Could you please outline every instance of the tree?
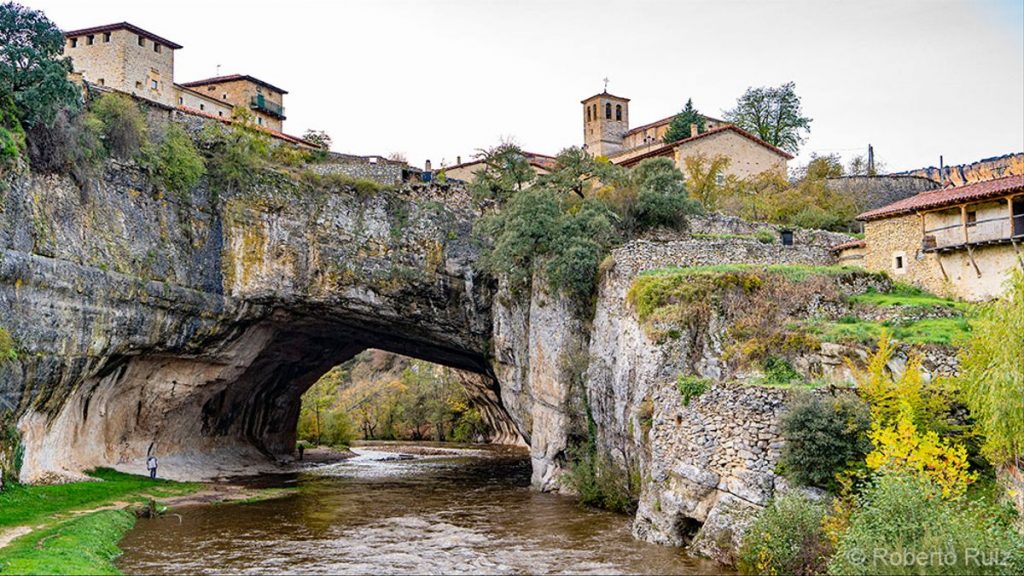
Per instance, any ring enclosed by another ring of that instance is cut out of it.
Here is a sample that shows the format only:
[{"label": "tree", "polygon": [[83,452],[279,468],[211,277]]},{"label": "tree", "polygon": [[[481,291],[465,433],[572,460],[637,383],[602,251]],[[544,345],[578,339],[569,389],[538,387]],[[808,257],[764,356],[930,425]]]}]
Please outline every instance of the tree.
[{"label": "tree", "polygon": [[620,178],[622,170],[603,157],[594,157],[581,148],[577,147],[562,149],[556,157],[554,169],[540,179],[539,184],[559,194],[570,191],[580,198],[585,198],[597,183],[614,181]]},{"label": "tree", "polygon": [[756,135],[766,142],[794,154],[798,152],[800,146],[806,139],[805,132],[809,132],[812,119],[803,115],[800,99],[795,92],[795,82],[789,82],[778,87],[767,87],[749,88],[737,101],[736,107],[724,113],[725,119],[740,128]]},{"label": "tree", "polygon": [[684,163],[689,197],[699,202],[706,211],[713,211],[718,208],[719,198],[725,187],[724,171],[729,166],[730,158],[721,155],[709,158],[703,154],[695,154],[684,159]]},{"label": "tree", "polygon": [[492,148],[480,150],[476,157],[483,162],[483,169],[476,173],[469,187],[474,196],[478,198],[489,198],[504,202],[513,194],[521,191],[533,181],[536,175],[525,154],[515,143],[506,141]]},{"label": "tree", "polygon": [[698,213],[702,210],[699,204],[689,198],[683,174],[677,169],[674,162],[669,158],[660,157],[642,160],[630,173],[630,178],[634,183],[638,191],[633,210],[633,218],[637,231],[661,226],[679,229],[686,225],[686,215]]},{"label": "tree", "polygon": [[12,2],[0,4],[0,98],[12,97],[21,123],[25,128],[51,123],[60,109],[77,107],[79,96],[78,88],[67,78],[72,68],[70,58],[61,56],[65,41],[63,33],[40,11],[30,9]]},{"label": "tree", "polygon": [[326,420],[327,412],[337,399],[337,391],[343,377],[343,372],[340,367],[336,367],[322,377],[303,394],[300,418],[308,421],[311,417],[313,429],[310,435],[310,439],[315,439],[316,445],[320,444],[327,425]]},{"label": "tree", "polygon": [[688,99],[682,111],[673,118],[665,134],[663,141],[666,143],[670,143],[685,139],[694,136],[691,132],[692,125],[696,124],[699,133],[705,131],[705,119],[693,106],[692,99]]},{"label": "tree", "polygon": [[1024,282],[1024,273],[1015,271],[1010,281],[1008,292],[997,302],[983,308],[973,326],[972,336],[962,351],[960,357],[961,373],[956,382],[963,393],[963,397],[983,438],[982,453],[996,466],[1015,465],[1019,470],[1024,453],[1024,356]]},{"label": "tree", "polygon": [[302,139],[318,146],[322,149],[326,151],[330,150],[332,139],[326,131],[319,130],[307,129],[303,135]]}]

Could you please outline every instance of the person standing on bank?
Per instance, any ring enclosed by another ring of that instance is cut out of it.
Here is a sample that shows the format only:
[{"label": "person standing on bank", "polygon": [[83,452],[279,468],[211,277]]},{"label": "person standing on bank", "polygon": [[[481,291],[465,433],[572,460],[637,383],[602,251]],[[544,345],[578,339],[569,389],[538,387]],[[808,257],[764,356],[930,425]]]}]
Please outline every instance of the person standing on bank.
[{"label": "person standing on bank", "polygon": [[156,479],[157,468],[158,464],[157,457],[150,455],[147,459],[147,467],[151,479]]}]

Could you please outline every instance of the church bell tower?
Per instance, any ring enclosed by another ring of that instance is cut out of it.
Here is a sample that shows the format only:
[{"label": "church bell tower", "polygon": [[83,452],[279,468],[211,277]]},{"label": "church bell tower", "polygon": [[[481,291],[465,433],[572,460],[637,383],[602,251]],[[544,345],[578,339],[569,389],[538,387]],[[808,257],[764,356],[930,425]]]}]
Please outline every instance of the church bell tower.
[{"label": "church bell tower", "polygon": [[593,156],[610,156],[622,150],[625,135],[629,128],[628,115],[628,105],[629,99],[613,95],[605,91],[580,101],[583,107],[584,137],[584,146],[586,151]]}]

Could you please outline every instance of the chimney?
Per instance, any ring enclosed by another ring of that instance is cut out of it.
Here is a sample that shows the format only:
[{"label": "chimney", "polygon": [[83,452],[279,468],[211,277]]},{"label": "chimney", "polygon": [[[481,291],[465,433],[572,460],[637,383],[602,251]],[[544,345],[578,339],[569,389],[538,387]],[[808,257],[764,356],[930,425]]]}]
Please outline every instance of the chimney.
[{"label": "chimney", "polygon": [[462,164],[461,160],[461,156],[459,155],[456,160],[456,165],[460,165]]},{"label": "chimney", "polygon": [[944,165],[943,157],[944,156],[940,155],[940,168],[939,166],[940,174],[940,186],[944,188],[946,184],[945,170]]},{"label": "chimney", "polygon": [[432,171],[432,167],[431,162],[428,158],[425,162],[425,171],[429,172]]},{"label": "chimney", "polygon": [[690,136],[692,137],[697,135],[698,133],[698,124],[696,123],[691,123],[690,126]]},{"label": "chimney", "polygon": [[867,176],[876,176],[875,170],[874,155],[873,148],[871,144],[868,145],[867,166]]}]

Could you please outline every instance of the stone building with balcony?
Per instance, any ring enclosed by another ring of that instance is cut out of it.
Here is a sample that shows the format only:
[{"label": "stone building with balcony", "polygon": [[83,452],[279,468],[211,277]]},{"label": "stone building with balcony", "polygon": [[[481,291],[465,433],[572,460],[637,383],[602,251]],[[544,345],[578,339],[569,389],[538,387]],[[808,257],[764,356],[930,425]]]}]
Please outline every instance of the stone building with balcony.
[{"label": "stone building with balcony", "polygon": [[1011,176],[962,186],[925,192],[859,215],[858,219],[863,222],[865,235],[863,246],[837,246],[840,258],[862,251],[862,264],[869,270],[885,271],[898,280],[908,282],[937,293],[974,301],[991,299],[1001,294],[1013,268],[1024,270],[1024,176]]},{"label": "stone building with balcony", "polygon": [[232,107],[242,107],[252,111],[257,124],[272,130],[283,131],[283,122],[286,118],[283,103],[283,98],[287,91],[250,75],[233,74],[184,83],[182,87]]},{"label": "stone building with balcony", "polygon": [[794,156],[721,119],[704,116],[704,131],[699,133],[696,126],[692,126],[690,138],[666,144],[663,139],[675,115],[631,129],[629,125],[629,99],[613,95],[606,91],[582,100],[584,147],[591,155],[606,157],[615,164],[630,167],[649,157],[667,157],[673,160],[679,169],[683,171],[686,158],[701,155],[709,159],[720,156],[728,157],[729,163],[722,176],[733,176],[742,179],[773,170],[783,176],[787,174],[787,162]]}]

